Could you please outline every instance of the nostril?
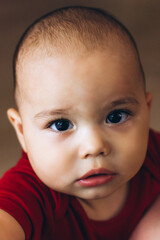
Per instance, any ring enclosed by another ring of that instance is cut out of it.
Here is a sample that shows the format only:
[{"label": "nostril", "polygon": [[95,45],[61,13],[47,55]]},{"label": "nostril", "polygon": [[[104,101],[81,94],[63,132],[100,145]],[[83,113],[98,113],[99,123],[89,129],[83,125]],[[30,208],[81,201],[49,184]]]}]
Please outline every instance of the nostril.
[{"label": "nostril", "polygon": [[84,157],[84,159],[88,158],[90,155],[91,154],[86,154]]},{"label": "nostril", "polygon": [[93,157],[102,156],[106,156],[108,154],[103,151],[101,152],[100,152],[97,154],[89,154],[91,153],[85,154],[83,158],[86,159],[92,156],[92,157],[95,156]]},{"label": "nostril", "polygon": [[103,155],[102,156],[106,154],[104,152],[100,152],[99,155]]}]

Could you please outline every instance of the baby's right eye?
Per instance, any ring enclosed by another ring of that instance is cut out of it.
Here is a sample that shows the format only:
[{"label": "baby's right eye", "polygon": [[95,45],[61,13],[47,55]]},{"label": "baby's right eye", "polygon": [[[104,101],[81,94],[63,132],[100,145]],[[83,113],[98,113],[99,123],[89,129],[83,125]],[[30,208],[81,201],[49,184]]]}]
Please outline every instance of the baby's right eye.
[{"label": "baby's right eye", "polygon": [[66,131],[72,128],[73,126],[73,125],[69,120],[65,119],[57,119],[57,120],[50,122],[47,127],[48,128],[52,129],[57,132],[59,131],[64,132],[62,131]]}]

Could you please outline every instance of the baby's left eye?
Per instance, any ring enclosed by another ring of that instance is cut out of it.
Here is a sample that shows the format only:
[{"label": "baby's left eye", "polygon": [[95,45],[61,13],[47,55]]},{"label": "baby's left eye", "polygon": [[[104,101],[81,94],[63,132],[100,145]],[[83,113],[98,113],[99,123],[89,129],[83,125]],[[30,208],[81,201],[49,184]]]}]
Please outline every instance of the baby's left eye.
[{"label": "baby's left eye", "polygon": [[126,120],[130,114],[129,112],[122,110],[116,110],[112,112],[107,116],[106,121],[106,123],[111,124],[116,124],[121,123],[125,121],[126,121]]}]

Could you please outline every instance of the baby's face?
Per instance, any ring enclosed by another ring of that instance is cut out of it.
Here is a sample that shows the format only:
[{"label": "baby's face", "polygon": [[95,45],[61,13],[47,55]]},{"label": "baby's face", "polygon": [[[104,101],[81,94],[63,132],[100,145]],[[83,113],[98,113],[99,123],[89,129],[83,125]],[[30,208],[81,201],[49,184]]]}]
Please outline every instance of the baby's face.
[{"label": "baby's face", "polygon": [[[149,115],[150,95],[145,94],[141,81],[142,77],[136,60],[132,54],[126,51],[123,55],[121,50],[109,49],[102,53],[97,51],[89,55],[68,57],[44,58],[28,62],[21,73],[23,77],[23,100],[21,104],[20,111],[22,122],[23,134],[20,138],[21,142],[28,154],[32,167],[41,180],[52,189],[79,197],[85,199],[92,199],[104,197],[110,195],[128,182],[137,172],[143,163],[146,153],[149,124]],[[95,176],[89,176],[94,174],[98,174]]]}]

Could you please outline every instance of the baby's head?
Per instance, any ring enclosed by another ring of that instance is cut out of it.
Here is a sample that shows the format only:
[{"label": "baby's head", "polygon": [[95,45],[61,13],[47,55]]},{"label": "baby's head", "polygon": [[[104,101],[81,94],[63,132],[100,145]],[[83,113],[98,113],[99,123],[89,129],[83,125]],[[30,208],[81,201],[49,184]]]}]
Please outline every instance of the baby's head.
[{"label": "baby's head", "polygon": [[109,49],[114,49],[117,45],[117,48],[126,48],[127,53],[135,56],[137,63],[142,74],[141,79],[144,83],[144,78],[143,71],[135,42],[131,35],[123,25],[110,15],[100,10],[87,8],[80,8],[76,7],[74,8],[67,8],[52,12],[34,22],[26,31],[23,35],[16,49],[14,57],[14,72],[15,94],[18,106],[21,98],[21,102],[25,99],[22,93],[24,81],[23,80],[23,69],[27,62],[38,60],[45,58],[67,56],[69,60],[72,56],[76,56],[88,55],[94,52],[99,52],[103,53]]},{"label": "baby's head", "polygon": [[[108,14],[96,9],[73,7],[58,10],[36,21],[24,34],[15,53],[14,64],[15,94],[18,110],[8,109],[8,116],[15,129],[22,147],[27,153],[32,166],[35,172],[44,183],[55,190],[75,196],[79,198],[89,199],[102,198],[126,186],[128,181],[137,173],[143,163],[147,147],[149,127],[149,112],[151,100],[151,95],[145,92],[145,83],[143,71],[135,42],[124,26]],[[104,176],[88,177],[95,174],[102,174]]]}]

